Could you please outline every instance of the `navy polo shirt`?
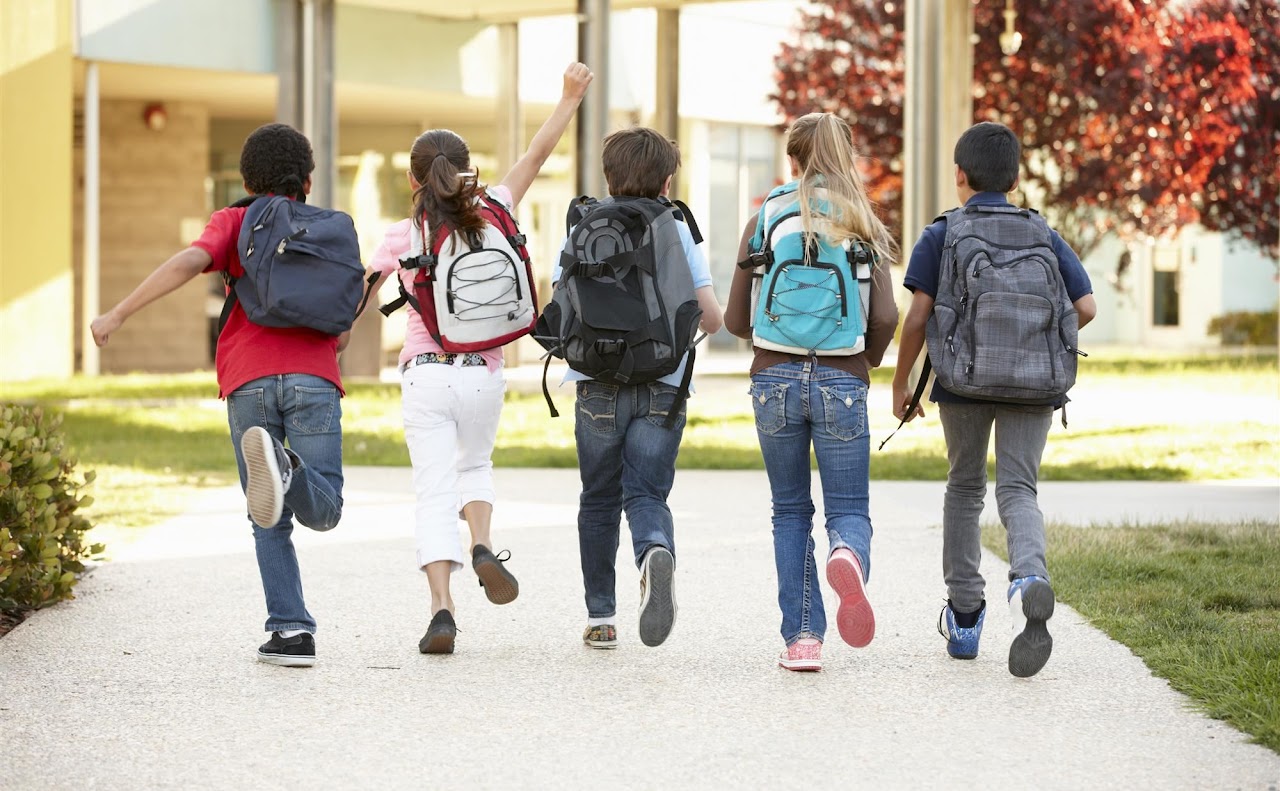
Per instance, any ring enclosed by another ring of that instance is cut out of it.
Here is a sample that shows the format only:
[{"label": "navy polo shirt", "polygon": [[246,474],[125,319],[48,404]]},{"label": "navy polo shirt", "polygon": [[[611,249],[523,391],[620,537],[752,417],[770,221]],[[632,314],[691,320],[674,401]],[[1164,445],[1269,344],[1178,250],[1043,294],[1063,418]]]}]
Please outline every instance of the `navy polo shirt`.
[{"label": "navy polo shirt", "polygon": [[[937,289],[947,225],[946,220],[942,219],[927,226],[913,248],[904,279],[904,286],[914,293],[918,289],[936,299]],[[1073,302],[1092,292],[1091,282],[1077,255],[1056,231],[1051,230],[1052,245],[1065,284],[1069,299]],[[1003,192],[980,192],[970,198],[965,205],[1012,206]],[[982,403],[981,401],[956,395],[944,389],[936,381],[930,397],[933,402],[952,403]]]}]

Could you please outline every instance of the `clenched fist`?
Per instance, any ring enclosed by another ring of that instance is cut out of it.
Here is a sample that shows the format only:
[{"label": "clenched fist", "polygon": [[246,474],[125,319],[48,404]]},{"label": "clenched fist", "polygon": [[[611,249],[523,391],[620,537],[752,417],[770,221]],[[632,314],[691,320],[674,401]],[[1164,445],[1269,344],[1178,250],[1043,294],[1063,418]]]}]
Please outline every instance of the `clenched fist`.
[{"label": "clenched fist", "polygon": [[564,76],[563,97],[568,99],[579,100],[584,96],[588,86],[594,77],[590,69],[582,63],[573,63],[567,67]]}]

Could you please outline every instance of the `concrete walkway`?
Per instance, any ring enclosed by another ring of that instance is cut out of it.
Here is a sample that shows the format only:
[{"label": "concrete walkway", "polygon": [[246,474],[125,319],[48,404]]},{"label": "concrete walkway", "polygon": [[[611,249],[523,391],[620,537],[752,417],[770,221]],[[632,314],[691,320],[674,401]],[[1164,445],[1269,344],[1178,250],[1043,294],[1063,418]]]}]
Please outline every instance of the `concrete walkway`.
[{"label": "concrete walkway", "polygon": [[[495,533],[523,587],[519,600],[501,609],[488,604],[469,573],[457,577],[459,652],[451,657],[422,657],[415,646],[429,618],[425,579],[413,566],[411,473],[406,469],[350,469],[344,523],[331,534],[298,533],[309,606],[320,621],[318,665],[311,670],[267,667],[252,658],[264,612],[239,491],[217,490],[83,581],[76,601],[38,613],[0,642],[0,789],[279,788],[789,788],[1275,788],[1280,785],[1280,756],[1251,743],[1230,727],[1202,716],[1129,652],[1062,606],[1052,622],[1056,650],[1044,672],[1027,681],[1007,674],[1008,611],[993,605],[978,661],[950,661],[934,628],[944,593],[940,578],[940,484],[873,483],[873,576],[869,589],[879,619],[876,640],[860,652],[843,645],[832,627],[823,674],[791,674],[773,666],[779,648],[767,483],[759,472],[680,472],[672,502],[677,518],[679,620],[667,644],[648,650],[635,637],[636,573],[623,559],[619,571],[620,649],[594,652],[579,643],[584,620],[574,524],[576,471],[502,470]],[[1277,487],[1164,484],[1047,484],[1042,499],[1049,519],[1080,522],[1200,517],[1278,519]],[[992,605],[1003,599],[1005,565],[991,556],[984,559]]]}]

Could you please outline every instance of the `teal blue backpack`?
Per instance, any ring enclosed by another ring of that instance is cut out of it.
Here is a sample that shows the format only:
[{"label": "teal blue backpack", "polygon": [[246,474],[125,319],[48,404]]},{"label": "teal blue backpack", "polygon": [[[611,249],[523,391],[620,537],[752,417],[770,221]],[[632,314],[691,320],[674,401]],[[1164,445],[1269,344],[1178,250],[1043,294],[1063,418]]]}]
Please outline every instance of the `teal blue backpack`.
[{"label": "teal blue backpack", "polygon": [[[873,268],[879,260],[871,244],[860,241],[833,244],[819,234],[804,234],[799,206],[797,181],[773,189],[762,205],[747,259],[738,264],[741,268],[753,270],[752,342],[756,347],[807,356],[848,356],[862,352],[865,346],[866,314]],[[828,208],[821,187],[815,190],[814,214],[822,215]],[[810,254],[805,261],[806,246]]]}]

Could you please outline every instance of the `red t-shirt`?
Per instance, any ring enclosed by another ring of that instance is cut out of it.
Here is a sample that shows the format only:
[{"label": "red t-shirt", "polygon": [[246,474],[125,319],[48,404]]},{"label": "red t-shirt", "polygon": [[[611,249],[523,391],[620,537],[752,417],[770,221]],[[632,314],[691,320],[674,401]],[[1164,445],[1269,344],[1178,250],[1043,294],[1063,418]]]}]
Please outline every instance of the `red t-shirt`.
[{"label": "red t-shirt", "polygon": [[[286,374],[310,374],[329,380],[343,393],[337,355],[338,338],[310,328],[285,328],[265,327],[251,322],[237,300],[217,343],[216,367],[220,399],[248,382],[261,377]],[[208,252],[213,260],[204,272],[228,273],[235,279],[245,274],[237,249],[239,233],[247,209],[243,207],[228,207],[215,212],[200,237],[192,245]]]}]

